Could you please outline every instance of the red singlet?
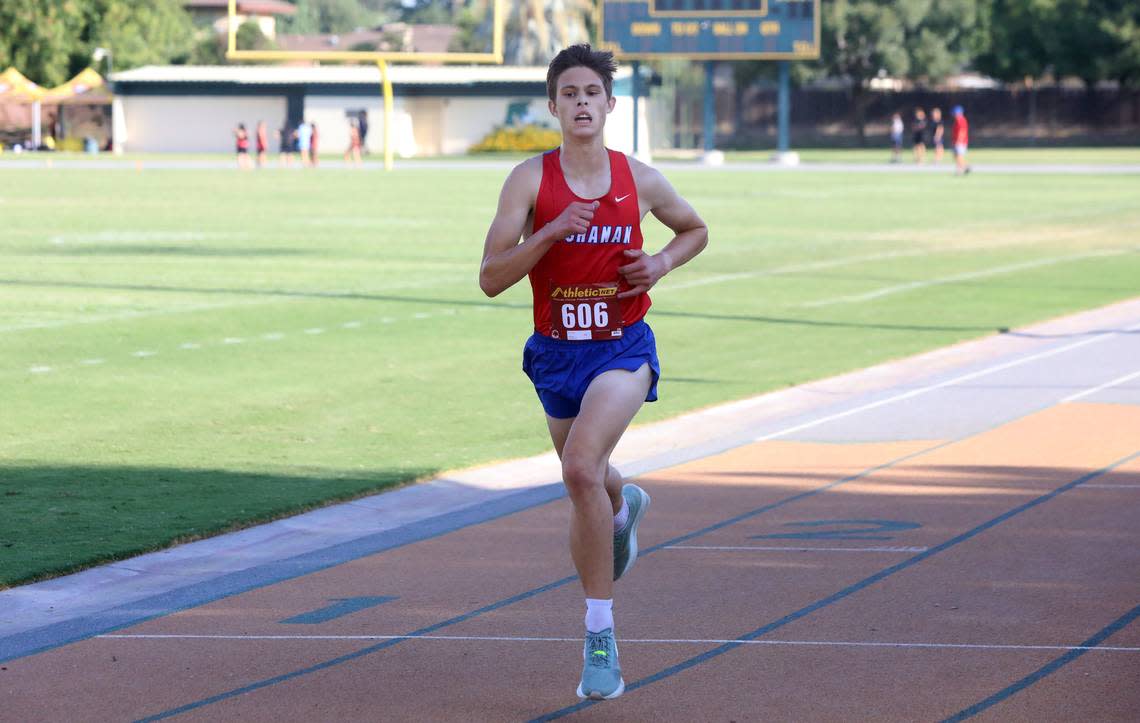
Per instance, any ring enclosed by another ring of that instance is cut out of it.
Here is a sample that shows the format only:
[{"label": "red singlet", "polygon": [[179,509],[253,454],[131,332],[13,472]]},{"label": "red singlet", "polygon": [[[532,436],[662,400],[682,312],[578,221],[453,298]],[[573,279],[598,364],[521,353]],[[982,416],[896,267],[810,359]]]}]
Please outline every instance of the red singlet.
[{"label": "red singlet", "polygon": [[[643,245],[638,196],[628,160],[624,153],[608,149],[611,183],[609,191],[598,199],[584,199],[576,195],[567,184],[560,165],[560,148],[544,153],[542,179],[535,204],[533,228],[536,232],[555,219],[572,201],[600,202],[587,232],[570,236],[554,243],[529,274],[533,297],[535,330],[542,335],[552,336],[550,297],[552,286],[617,284],[619,293],[631,288],[616,269],[633,261],[622,253],[628,249],[641,249]],[[642,319],[652,304],[647,293],[621,300],[622,326],[627,327]]]}]

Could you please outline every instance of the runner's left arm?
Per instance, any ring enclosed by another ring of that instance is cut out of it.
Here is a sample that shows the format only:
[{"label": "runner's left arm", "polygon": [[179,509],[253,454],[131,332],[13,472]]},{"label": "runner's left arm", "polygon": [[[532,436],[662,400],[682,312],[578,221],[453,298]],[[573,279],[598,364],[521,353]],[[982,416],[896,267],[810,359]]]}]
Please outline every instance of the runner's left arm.
[{"label": "runner's left arm", "polygon": [[631,297],[648,291],[666,274],[691,260],[708,245],[708,227],[688,202],[680,196],[659,171],[632,159],[639,198],[642,205],[675,234],[674,238],[657,254],[650,255],[639,249],[631,249],[624,252],[630,263],[621,266],[618,270],[632,288],[619,294],[619,298]]}]

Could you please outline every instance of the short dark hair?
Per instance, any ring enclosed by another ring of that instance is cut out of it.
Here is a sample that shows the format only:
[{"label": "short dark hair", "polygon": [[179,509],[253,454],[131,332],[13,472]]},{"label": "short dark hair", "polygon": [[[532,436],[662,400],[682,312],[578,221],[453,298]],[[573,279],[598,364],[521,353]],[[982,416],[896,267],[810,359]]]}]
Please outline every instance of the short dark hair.
[{"label": "short dark hair", "polygon": [[568,69],[581,66],[593,70],[601,77],[607,98],[612,97],[613,75],[618,70],[611,51],[594,51],[589,44],[584,43],[567,47],[558,53],[553,59],[548,67],[547,80],[547,88],[549,100],[555,100],[557,93],[557,82],[560,75]]}]

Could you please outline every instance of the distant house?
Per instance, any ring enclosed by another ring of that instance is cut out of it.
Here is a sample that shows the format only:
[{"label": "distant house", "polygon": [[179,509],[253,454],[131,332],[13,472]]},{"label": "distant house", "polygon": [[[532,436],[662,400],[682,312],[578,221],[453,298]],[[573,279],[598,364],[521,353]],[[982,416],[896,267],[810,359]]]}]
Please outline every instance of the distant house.
[{"label": "distant house", "polygon": [[283,34],[276,39],[279,50],[304,52],[325,51],[398,51],[429,53],[441,53],[447,51],[452,40],[459,31],[455,25],[388,23],[373,29],[358,28],[354,31],[336,34],[317,34],[305,35]]},{"label": "distant house", "polygon": [[[284,0],[236,0],[237,20],[239,24],[249,21],[255,22],[265,37],[273,40],[276,36],[276,17],[296,15],[296,6]],[[182,0],[183,7],[191,15],[196,25],[212,27],[217,34],[227,33],[227,21],[229,0]]]}]

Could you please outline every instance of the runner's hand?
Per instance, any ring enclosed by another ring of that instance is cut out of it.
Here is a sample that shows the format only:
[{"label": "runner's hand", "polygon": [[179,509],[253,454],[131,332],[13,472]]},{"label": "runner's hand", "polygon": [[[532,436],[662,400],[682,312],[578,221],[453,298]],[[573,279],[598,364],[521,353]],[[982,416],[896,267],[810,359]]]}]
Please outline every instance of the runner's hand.
[{"label": "runner's hand", "polygon": [[572,202],[564,209],[562,213],[547,225],[555,240],[560,240],[574,234],[584,233],[588,230],[596,209],[600,204],[597,200],[590,202]]},{"label": "runner's hand", "polygon": [[623,252],[627,258],[631,259],[631,263],[619,267],[618,271],[632,288],[618,294],[618,298],[628,298],[648,291],[666,274],[671,270],[667,258],[661,255],[650,255],[639,249],[630,249]]}]

